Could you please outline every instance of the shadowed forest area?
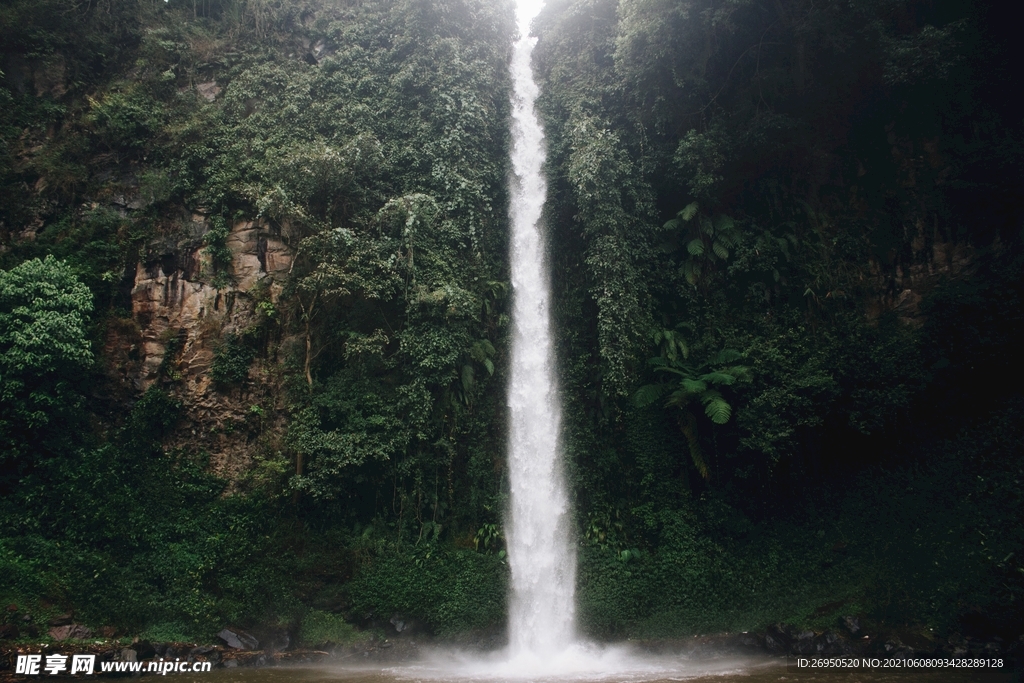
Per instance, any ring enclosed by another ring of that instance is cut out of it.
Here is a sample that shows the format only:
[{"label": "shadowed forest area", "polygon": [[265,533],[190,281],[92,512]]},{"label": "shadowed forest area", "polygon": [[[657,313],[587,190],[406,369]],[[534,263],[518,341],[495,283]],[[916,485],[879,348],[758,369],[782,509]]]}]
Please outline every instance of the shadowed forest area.
[{"label": "shadowed forest area", "polygon": [[[39,640],[61,614],[103,636],[207,641],[223,627],[285,629],[309,647],[402,623],[444,638],[499,638],[504,628],[508,574],[502,531],[510,298],[507,203],[513,5],[503,0],[9,0],[0,7],[0,575],[3,638]],[[1016,641],[1024,632],[1024,395],[1015,354],[1024,335],[1024,127],[1013,94],[1023,56],[1008,7],[977,0],[551,0],[535,21],[535,68],[548,147],[548,233],[566,453],[579,553],[579,628],[593,639],[655,638],[762,629],[780,622],[820,632],[854,616],[866,631]]]}]

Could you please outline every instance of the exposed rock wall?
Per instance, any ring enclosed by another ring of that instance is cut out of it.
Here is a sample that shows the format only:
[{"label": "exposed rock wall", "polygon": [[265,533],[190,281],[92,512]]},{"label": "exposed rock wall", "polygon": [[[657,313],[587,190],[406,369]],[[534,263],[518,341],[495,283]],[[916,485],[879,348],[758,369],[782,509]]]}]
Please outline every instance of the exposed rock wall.
[{"label": "exposed rock wall", "polygon": [[[127,373],[137,390],[144,391],[159,381],[182,401],[185,416],[167,446],[210,452],[211,470],[234,481],[249,467],[255,443],[264,434],[279,434],[282,429],[267,429],[268,425],[282,426],[277,346],[272,344],[267,357],[252,364],[249,381],[236,387],[217,386],[210,374],[217,348],[228,334],[241,334],[259,322],[258,302],[278,303],[295,254],[287,236],[263,222],[240,221],[233,224],[225,244],[231,255],[229,286],[216,286],[213,276],[214,268],[202,238],[210,229],[205,217],[196,213],[189,226],[174,237],[151,242],[136,267],[131,299],[137,356]],[[129,347],[133,341],[125,338],[107,345]]]}]

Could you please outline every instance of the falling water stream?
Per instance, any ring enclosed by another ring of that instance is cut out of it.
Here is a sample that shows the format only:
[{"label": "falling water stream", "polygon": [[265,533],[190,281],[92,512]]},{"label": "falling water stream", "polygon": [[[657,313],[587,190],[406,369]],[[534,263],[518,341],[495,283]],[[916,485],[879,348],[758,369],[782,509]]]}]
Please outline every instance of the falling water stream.
[{"label": "falling water stream", "polygon": [[511,657],[547,658],[565,650],[574,639],[575,554],[570,544],[568,499],[562,474],[558,448],[560,413],[553,361],[550,304],[551,295],[540,222],[546,194],[543,166],[545,155],[543,131],[534,108],[539,89],[533,78],[531,58],[536,39],[529,36],[529,25],[537,6],[522,1],[517,8],[519,36],[515,44],[511,67],[514,88],[512,118],[511,240],[510,257],[513,298],[513,333],[509,395],[510,426],[508,460],[511,494],[506,523],[507,546],[512,578],[512,590],[509,607],[509,644]]}]

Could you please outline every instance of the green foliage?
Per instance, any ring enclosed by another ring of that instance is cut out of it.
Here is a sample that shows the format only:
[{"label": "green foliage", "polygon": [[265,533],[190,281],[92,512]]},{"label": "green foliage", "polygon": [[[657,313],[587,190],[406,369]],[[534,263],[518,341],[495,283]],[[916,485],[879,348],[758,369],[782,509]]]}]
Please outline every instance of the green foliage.
[{"label": "green foliage", "polygon": [[230,282],[230,277],[226,272],[232,262],[232,254],[227,245],[227,240],[230,234],[230,227],[226,218],[222,215],[210,217],[210,229],[204,237],[205,247],[205,253],[209,255],[214,269],[214,283],[218,288],[227,286]]},{"label": "green foliage", "polygon": [[4,453],[1,461],[4,481],[29,467],[28,458],[43,456],[36,449],[49,451],[54,442],[62,438],[52,425],[65,419],[74,424],[74,411],[80,409],[80,398],[72,379],[93,364],[93,355],[87,329],[88,317],[92,310],[92,294],[66,263],[48,256],[44,260],[34,259],[0,273],[0,404],[4,407],[0,419],[0,447]]},{"label": "green foliage", "polygon": [[385,553],[377,556],[348,587],[355,613],[385,620],[396,613],[408,618],[420,619],[430,625],[438,635],[449,635],[469,629],[478,629],[496,625],[504,619],[508,579],[508,566],[498,556],[468,551],[452,551],[428,545],[418,547],[410,553]]},{"label": "green foliage", "polygon": [[686,438],[691,459],[702,477],[708,480],[710,472],[702,454],[696,428],[696,418],[689,408],[691,402],[698,402],[704,406],[705,415],[716,425],[726,425],[734,410],[717,387],[724,387],[751,380],[750,366],[734,364],[744,357],[738,350],[729,348],[723,349],[698,367],[689,361],[689,348],[679,331],[682,326],[676,330],[663,330],[654,334],[654,341],[661,345],[662,354],[649,360],[649,364],[658,372],[668,373],[679,378],[676,383],[666,382],[645,385],[639,388],[633,396],[633,404],[639,408],[646,407],[665,397],[665,407],[675,407],[684,411],[679,425]]},{"label": "green foliage", "polygon": [[714,198],[723,180],[722,171],[730,151],[730,141],[727,133],[717,126],[700,133],[695,129],[689,131],[685,137],[680,140],[674,156],[674,161],[684,174],[690,178],[688,185],[691,195],[701,201],[708,201]]},{"label": "green foliage", "polygon": [[966,21],[960,20],[942,27],[926,25],[914,34],[907,36],[889,38],[886,42],[886,60],[883,78],[889,85],[907,85],[947,80],[953,71],[963,60],[963,46],[958,38],[962,36]]},{"label": "green foliage", "polygon": [[617,135],[592,116],[578,115],[568,122],[570,151],[566,171],[578,210],[574,218],[579,224],[585,240],[583,257],[589,292],[597,307],[598,348],[606,367],[602,374],[612,393],[624,394],[636,375],[636,360],[643,346],[643,338],[651,326],[648,286],[641,274],[640,265],[650,254],[644,238],[651,232],[647,220],[651,200],[644,184],[637,179],[637,173]]},{"label": "green foliage", "polygon": [[153,138],[162,129],[165,117],[161,104],[137,87],[131,87],[122,92],[116,91],[107,93],[101,100],[90,100],[91,108],[86,120],[95,127],[104,143],[111,149],[120,150],[139,150],[152,148],[154,142]]},{"label": "green foliage", "polygon": [[210,375],[214,381],[223,384],[238,384],[247,380],[249,375],[249,369],[255,357],[256,353],[251,344],[243,335],[228,334],[220,345],[215,350],[213,362],[211,366]]},{"label": "green foliage", "polygon": [[493,553],[498,553],[500,559],[505,556],[505,550],[498,550],[504,541],[504,537],[503,532],[499,525],[493,524],[484,524],[476,533],[473,539],[474,547],[478,552]]},{"label": "green foliage", "polygon": [[343,617],[319,610],[310,610],[303,618],[298,637],[299,643],[306,647],[317,647],[328,643],[337,644],[345,644],[355,639],[357,634],[353,626],[345,621]]},{"label": "green foliage", "polygon": [[[717,214],[713,219],[704,215],[699,215],[698,202],[693,202],[680,211],[675,218],[665,223],[663,228],[669,235],[661,250],[667,253],[674,252],[680,243],[684,243],[687,255],[680,268],[680,272],[690,285],[705,285],[708,278],[717,266],[717,262],[729,259],[730,250],[741,244],[742,236],[736,223],[729,215]],[[690,222],[697,215],[697,221]],[[685,227],[690,223],[689,229]]]},{"label": "green foliage", "polygon": [[[928,453],[936,433],[1001,408],[1016,389],[984,390],[975,381],[993,371],[1010,335],[1020,328],[1020,237],[992,206],[969,203],[948,178],[1018,206],[1004,179],[1022,179],[1019,121],[1002,108],[998,75],[1018,60],[1007,33],[992,29],[991,15],[965,6],[924,9],[904,3],[853,3],[841,11],[801,2],[675,2],[671,0],[566,1],[546,4],[534,27],[551,190],[546,219],[551,239],[567,451],[583,538],[593,545],[581,560],[582,613],[594,631],[611,634],[676,634],[692,629],[749,628],[786,613],[805,624],[830,593],[875,609],[867,572],[890,563],[879,556],[834,557],[802,539],[797,516],[815,508],[815,488],[881,463],[899,470],[917,447]],[[703,551],[729,556],[722,566],[703,565],[694,581],[721,576],[699,600],[676,595],[670,581],[642,578],[663,553],[691,563],[683,538],[659,535],[658,514],[692,514],[693,539],[716,541]],[[961,249],[976,248],[978,272],[953,268],[930,302],[926,293],[937,281],[919,275],[945,261],[935,249]],[[902,569],[883,581],[886,594],[898,596],[913,573]],[[665,610],[642,603],[645,594],[670,595]],[[923,600],[886,612],[927,615]],[[785,519],[793,524],[769,539],[754,536]],[[719,517],[748,522],[711,522],[710,505],[735,511]],[[968,132],[980,116],[994,123],[993,133]],[[646,377],[640,370],[652,344],[659,349]],[[743,528],[737,547],[720,540]],[[896,502],[888,515],[912,514]]]},{"label": "green foliage", "polygon": [[48,256],[44,260],[34,259],[7,271],[0,271],[0,346],[3,350],[0,362],[5,377],[25,376],[38,377],[55,373],[63,369],[72,370],[90,365],[93,359],[85,328],[88,314],[92,312],[92,295],[65,263]]}]

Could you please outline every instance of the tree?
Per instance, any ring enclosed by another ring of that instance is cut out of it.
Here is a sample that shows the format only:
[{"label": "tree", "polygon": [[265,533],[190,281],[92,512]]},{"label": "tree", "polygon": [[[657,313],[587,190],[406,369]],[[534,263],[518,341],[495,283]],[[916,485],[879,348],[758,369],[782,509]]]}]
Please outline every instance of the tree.
[{"label": "tree", "polygon": [[80,402],[80,396],[72,387],[72,378],[93,363],[93,357],[86,327],[87,319],[93,308],[92,294],[65,262],[48,256],[43,260],[31,259],[7,271],[0,271],[0,427],[0,448],[3,452],[2,471],[8,476],[12,465],[17,472],[23,469],[25,455],[59,436],[48,437],[44,431],[57,417]]},{"label": "tree", "polygon": [[661,348],[661,354],[648,362],[657,371],[666,372],[679,377],[678,382],[661,382],[643,386],[634,394],[633,401],[636,406],[642,408],[650,405],[667,395],[664,405],[681,408],[680,427],[687,440],[692,461],[703,478],[708,480],[710,473],[701,451],[696,429],[697,421],[691,406],[695,401],[703,405],[706,416],[715,424],[722,425],[728,422],[732,414],[732,407],[716,387],[723,387],[750,380],[751,375],[749,366],[734,364],[743,358],[743,354],[734,349],[726,348],[718,352],[713,358],[698,366],[691,361],[689,348],[680,332],[683,325],[674,330],[663,330],[655,333],[654,340]]}]

